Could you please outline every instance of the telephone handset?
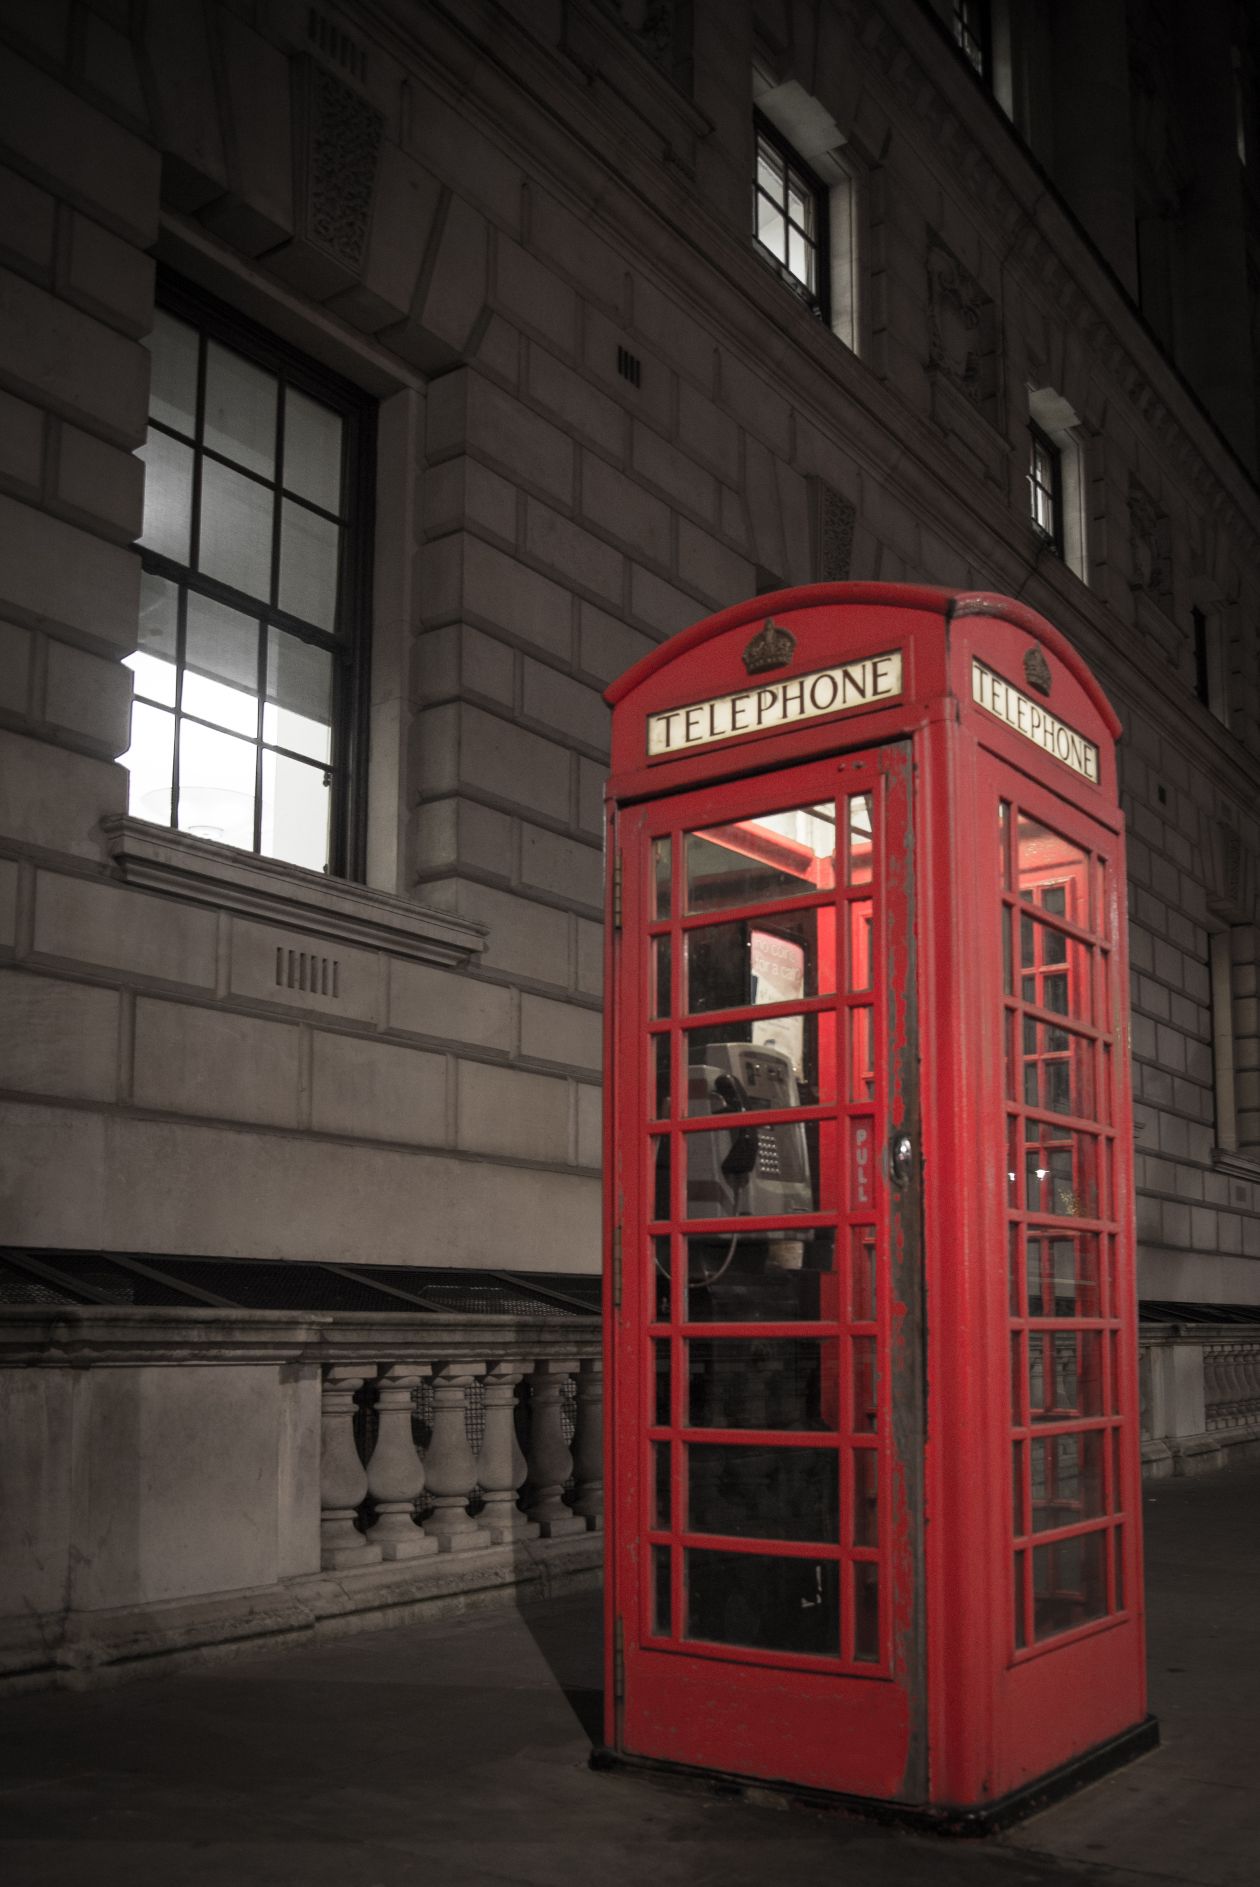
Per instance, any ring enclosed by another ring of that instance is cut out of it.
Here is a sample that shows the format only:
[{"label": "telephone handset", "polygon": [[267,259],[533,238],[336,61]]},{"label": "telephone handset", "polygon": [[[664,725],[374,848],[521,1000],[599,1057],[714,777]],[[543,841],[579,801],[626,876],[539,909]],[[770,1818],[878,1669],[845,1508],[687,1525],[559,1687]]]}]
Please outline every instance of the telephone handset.
[{"label": "telephone handset", "polygon": [[[813,1196],[804,1123],[735,1127],[729,1138],[719,1134],[688,1134],[688,1193],[706,1217],[771,1216],[812,1211]],[[703,1060],[689,1066],[689,1103],[692,1112],[717,1116],[791,1108],[800,1104],[791,1057],[781,1048],[745,1042],[706,1043]]]}]

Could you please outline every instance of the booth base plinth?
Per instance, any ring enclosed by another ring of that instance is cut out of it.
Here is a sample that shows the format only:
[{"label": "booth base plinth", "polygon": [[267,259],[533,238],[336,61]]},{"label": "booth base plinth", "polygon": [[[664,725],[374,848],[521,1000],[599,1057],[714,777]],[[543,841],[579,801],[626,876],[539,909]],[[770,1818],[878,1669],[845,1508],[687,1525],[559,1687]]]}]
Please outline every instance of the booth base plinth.
[{"label": "booth base plinth", "polygon": [[704,1769],[620,1752],[601,1746],[593,1749],[589,1765],[597,1771],[622,1771],[666,1778],[718,1793],[745,1795],[751,1800],[768,1791],[803,1807],[853,1815],[916,1831],[958,1837],[981,1837],[995,1834],[1025,1819],[1159,1746],[1158,1719],[1149,1715],[1134,1727],[1093,1747],[1054,1770],[992,1802],[973,1805],[908,1803],[822,1790],[782,1780],[769,1780]]}]

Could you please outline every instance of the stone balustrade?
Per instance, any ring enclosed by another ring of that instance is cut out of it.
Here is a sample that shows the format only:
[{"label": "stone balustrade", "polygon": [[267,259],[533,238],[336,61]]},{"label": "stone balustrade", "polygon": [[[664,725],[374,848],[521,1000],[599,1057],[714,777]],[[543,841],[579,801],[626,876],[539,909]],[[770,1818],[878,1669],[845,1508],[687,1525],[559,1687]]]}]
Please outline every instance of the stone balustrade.
[{"label": "stone balustrade", "polygon": [[0,1684],[75,1683],[161,1655],[196,1658],[246,1638],[286,1639],[509,1598],[517,1590],[546,1593],[598,1581],[602,1558],[602,1374],[599,1318],[548,1312],[534,1317],[102,1308],[0,1310]]},{"label": "stone balustrade", "polygon": [[1141,1328],[1139,1349],[1143,1468],[1148,1477],[1210,1470],[1260,1449],[1260,1328],[1174,1324]]}]

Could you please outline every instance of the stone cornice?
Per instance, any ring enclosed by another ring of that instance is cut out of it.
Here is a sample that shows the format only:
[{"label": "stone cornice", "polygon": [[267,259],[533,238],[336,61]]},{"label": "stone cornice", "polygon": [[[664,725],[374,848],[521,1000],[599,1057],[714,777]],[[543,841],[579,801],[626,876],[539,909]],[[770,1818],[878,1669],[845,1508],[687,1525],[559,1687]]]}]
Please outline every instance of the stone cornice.
[{"label": "stone cornice", "polygon": [[309,932],[322,938],[446,966],[468,963],[486,948],[486,926],[388,894],[239,850],[117,814],[101,820],[107,854],[117,876],[126,884]]}]

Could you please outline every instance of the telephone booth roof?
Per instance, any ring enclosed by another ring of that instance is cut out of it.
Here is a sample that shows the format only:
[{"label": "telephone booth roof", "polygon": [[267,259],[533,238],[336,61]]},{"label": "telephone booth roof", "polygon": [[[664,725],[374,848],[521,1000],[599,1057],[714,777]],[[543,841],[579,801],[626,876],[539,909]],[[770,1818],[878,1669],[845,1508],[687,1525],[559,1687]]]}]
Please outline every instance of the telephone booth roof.
[{"label": "telephone booth roof", "polygon": [[1027,605],[998,594],[896,584],[836,583],[795,588],[758,596],[699,621],[641,659],[605,691],[614,711],[611,798],[627,800],[901,734],[942,716],[960,720],[984,743],[1052,786],[1086,795],[1102,815],[1118,798],[1113,749],[1121,724],[1096,679],[1063,634]]}]

